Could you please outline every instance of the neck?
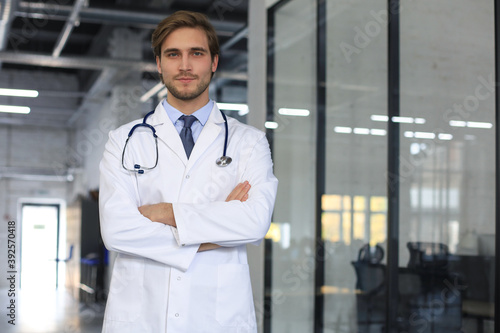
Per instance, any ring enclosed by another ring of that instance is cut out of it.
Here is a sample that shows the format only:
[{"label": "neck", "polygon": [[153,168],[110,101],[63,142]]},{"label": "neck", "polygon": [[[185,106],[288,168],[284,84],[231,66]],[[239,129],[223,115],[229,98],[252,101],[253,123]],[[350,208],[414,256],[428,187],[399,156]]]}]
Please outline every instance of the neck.
[{"label": "neck", "polygon": [[209,102],[208,94],[203,94],[196,98],[192,100],[181,100],[174,97],[170,94],[167,94],[167,102],[173,107],[181,112],[186,115],[190,115],[204,106]]}]

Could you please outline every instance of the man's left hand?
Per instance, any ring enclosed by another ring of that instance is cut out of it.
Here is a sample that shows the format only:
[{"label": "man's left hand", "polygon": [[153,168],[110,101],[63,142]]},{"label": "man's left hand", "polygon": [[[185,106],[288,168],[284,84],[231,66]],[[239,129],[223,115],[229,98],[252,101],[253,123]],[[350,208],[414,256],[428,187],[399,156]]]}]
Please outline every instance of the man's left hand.
[{"label": "man's left hand", "polygon": [[176,227],[172,204],[170,203],[157,203],[159,204],[143,205],[138,208],[140,213],[147,218],[154,222],[158,222],[175,227]]}]

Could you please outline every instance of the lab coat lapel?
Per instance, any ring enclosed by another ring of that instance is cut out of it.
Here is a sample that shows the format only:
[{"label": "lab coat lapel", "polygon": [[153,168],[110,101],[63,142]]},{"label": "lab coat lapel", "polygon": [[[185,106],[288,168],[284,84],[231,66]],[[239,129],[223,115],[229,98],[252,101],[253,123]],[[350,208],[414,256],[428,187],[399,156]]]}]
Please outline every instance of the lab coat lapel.
[{"label": "lab coat lapel", "polygon": [[[222,129],[224,121],[220,112],[215,102],[214,106],[209,117],[198,138],[191,153],[187,166],[189,170],[202,155],[203,155],[210,145],[212,145],[215,140],[218,136]],[[223,146],[221,146],[221,153],[222,155]]]},{"label": "lab coat lapel", "polygon": [[161,101],[156,108],[154,113],[151,117],[151,123],[156,130],[156,133],[159,139],[165,143],[178,157],[182,161],[184,165],[187,165],[188,161],[183,144],[177,131],[162,105]]}]

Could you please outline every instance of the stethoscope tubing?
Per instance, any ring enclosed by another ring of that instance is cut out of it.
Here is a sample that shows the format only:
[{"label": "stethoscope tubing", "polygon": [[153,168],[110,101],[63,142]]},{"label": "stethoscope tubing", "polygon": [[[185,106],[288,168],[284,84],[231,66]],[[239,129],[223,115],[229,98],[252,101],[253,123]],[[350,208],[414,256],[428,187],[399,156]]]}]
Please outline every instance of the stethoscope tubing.
[{"label": "stethoscope tubing", "polygon": [[[153,114],[156,111],[154,110],[147,113],[143,119],[142,123],[139,123],[133,126],[129,132],[122,152],[122,167],[126,170],[132,172],[136,172],[139,174],[143,174],[145,170],[151,170],[155,168],[158,164],[159,156],[158,144],[158,140],[155,128],[151,125],[146,123],[149,116]],[[156,153],[156,160],[154,166],[150,167],[145,167],[135,163],[134,165],[134,169],[130,169],[126,167],[124,162],[125,158],[125,154],[126,148],[130,139],[134,132],[138,127],[145,127],[151,130],[153,135],[155,139]],[[225,130],[225,134],[223,152],[222,156],[216,160],[216,164],[220,167],[224,167],[228,165],[232,162],[232,158],[227,156],[226,157],[228,142],[228,138],[229,134],[227,117],[222,110],[219,110],[224,120]]]}]

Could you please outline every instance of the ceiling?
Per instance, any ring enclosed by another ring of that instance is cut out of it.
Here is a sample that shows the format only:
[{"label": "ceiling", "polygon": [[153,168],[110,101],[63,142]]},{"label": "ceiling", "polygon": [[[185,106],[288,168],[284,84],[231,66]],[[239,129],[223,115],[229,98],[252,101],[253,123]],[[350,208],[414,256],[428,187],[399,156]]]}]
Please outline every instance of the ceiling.
[{"label": "ceiling", "polygon": [[[8,97],[0,96],[0,104],[24,105],[32,108],[29,115],[20,114],[0,113],[0,124],[28,126],[52,126],[72,128],[90,105],[109,94],[111,88],[132,73],[141,73],[145,93],[155,96],[157,90],[150,90],[159,83],[150,43],[151,33],[159,21],[177,10],[192,10],[204,13],[209,17],[217,32],[221,46],[221,57],[218,70],[211,87],[220,92],[227,86],[246,87],[247,69],[247,20],[248,0],[148,0],[144,1],[122,0],[55,0],[33,1],[0,0],[0,88],[37,89],[40,95],[36,98]],[[132,60],[123,55],[111,55],[109,44],[116,28],[128,28],[142,39],[141,49]],[[62,83],[45,82],[59,79]]]}]

